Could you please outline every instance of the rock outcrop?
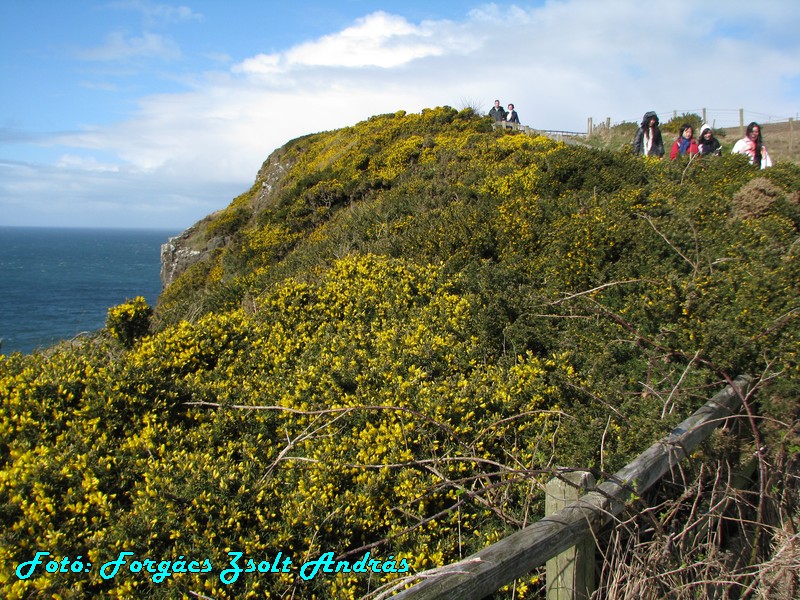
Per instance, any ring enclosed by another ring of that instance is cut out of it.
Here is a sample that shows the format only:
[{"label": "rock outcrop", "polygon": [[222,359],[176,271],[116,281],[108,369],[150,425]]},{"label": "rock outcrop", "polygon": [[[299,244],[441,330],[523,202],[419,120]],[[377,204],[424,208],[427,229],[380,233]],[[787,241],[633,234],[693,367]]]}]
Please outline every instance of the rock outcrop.
[{"label": "rock outcrop", "polygon": [[183,232],[179,235],[168,239],[167,242],[161,245],[161,269],[160,273],[162,290],[169,286],[175,279],[187,270],[190,266],[203,259],[209,253],[200,250],[196,250],[186,247],[188,242],[193,236],[197,229],[197,225],[194,225]]},{"label": "rock outcrop", "polygon": [[[215,220],[223,215],[225,211],[221,210],[206,217],[177,236],[170,238],[161,247],[161,275],[162,291],[193,265],[206,259],[213,254],[214,250],[227,244],[230,237],[211,234]],[[282,189],[284,180],[296,160],[288,157],[287,150],[293,142],[289,143],[273,152],[261,166],[253,186],[247,193],[247,205],[250,209],[253,218],[264,208],[276,202],[278,193]]]}]

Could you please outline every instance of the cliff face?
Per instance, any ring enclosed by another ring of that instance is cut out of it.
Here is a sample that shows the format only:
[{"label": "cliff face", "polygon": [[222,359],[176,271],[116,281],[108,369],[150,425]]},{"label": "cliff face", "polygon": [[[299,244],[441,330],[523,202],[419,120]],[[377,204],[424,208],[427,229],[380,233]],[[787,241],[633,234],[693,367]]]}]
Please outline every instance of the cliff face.
[{"label": "cliff face", "polygon": [[[204,218],[177,236],[170,238],[161,247],[161,277],[162,291],[168,287],[194,264],[208,259],[216,249],[226,246],[230,238],[227,234],[218,235],[214,226],[223,216],[225,211],[218,211]],[[254,185],[243,197],[247,200],[245,206],[250,216],[258,214],[260,210],[274,202],[277,193],[281,188],[282,181],[296,160],[287,157],[286,149],[291,143],[273,152],[263,164],[256,177]]]},{"label": "cliff face", "polygon": [[[459,162],[457,148],[450,148],[450,140],[457,138],[460,145],[491,143],[497,137],[488,122],[467,109],[460,112],[447,106],[408,116],[404,111],[372,117],[352,127],[299,137],[273,152],[262,165],[251,188],[221,210],[203,219],[162,246],[162,304],[170,290],[178,288],[172,284],[191,268],[196,277],[186,278],[186,287],[199,291],[214,279],[228,281],[250,270],[274,266],[293,246],[344,207],[356,205],[393,187],[424,154],[427,161]],[[445,154],[438,158],[435,149],[437,135]]]},{"label": "cliff face", "polygon": [[210,249],[202,250],[197,250],[190,247],[192,240],[196,234],[199,224],[195,224],[177,236],[168,239],[166,243],[161,245],[161,278],[162,290],[167,288],[172,282],[192,265],[208,256]]}]

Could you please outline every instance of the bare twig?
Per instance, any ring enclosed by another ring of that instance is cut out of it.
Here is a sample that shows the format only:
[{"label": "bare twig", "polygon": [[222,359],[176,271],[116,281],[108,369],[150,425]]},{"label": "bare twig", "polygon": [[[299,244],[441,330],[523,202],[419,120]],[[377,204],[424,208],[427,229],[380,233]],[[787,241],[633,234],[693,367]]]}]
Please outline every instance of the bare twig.
[{"label": "bare twig", "polygon": [[639,283],[646,280],[640,279],[630,279],[632,280],[627,280],[608,282],[606,283],[591,289],[569,295],[563,298],[547,303],[550,305],[557,305],[585,295],[592,294],[607,288],[635,283]]}]

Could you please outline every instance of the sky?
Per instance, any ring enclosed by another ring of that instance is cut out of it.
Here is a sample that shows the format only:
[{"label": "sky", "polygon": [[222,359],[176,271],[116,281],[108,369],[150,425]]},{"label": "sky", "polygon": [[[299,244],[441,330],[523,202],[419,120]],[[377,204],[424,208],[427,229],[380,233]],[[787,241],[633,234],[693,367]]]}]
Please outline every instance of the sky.
[{"label": "sky", "polygon": [[51,226],[185,229],[250,188],[260,167],[272,151],[298,136],[353,125],[373,115],[445,106],[489,109],[495,99],[515,105],[522,123],[539,129],[586,132],[588,120],[637,121],[650,109],[667,121],[675,113],[707,111],[708,120],[719,127],[738,125],[740,107],[749,123],[800,117],[800,14],[795,0],[544,0],[496,3],[467,0],[292,0],[181,0],[0,0],[0,226]]}]

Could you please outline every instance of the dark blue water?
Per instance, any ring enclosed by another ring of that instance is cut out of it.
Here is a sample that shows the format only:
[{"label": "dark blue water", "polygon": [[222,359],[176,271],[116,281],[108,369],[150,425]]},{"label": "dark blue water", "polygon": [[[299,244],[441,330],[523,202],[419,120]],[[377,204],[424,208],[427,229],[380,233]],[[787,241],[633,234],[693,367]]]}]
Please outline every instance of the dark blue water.
[{"label": "dark blue water", "polygon": [[140,295],[154,306],[160,292],[160,245],[179,231],[165,230],[66,229],[52,228],[0,227],[0,353],[9,354],[14,351],[29,352],[37,348],[47,347],[62,339],[70,339],[83,332],[96,330],[104,326],[108,308]]}]

